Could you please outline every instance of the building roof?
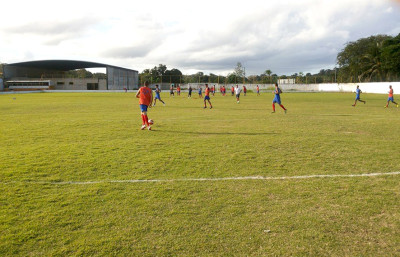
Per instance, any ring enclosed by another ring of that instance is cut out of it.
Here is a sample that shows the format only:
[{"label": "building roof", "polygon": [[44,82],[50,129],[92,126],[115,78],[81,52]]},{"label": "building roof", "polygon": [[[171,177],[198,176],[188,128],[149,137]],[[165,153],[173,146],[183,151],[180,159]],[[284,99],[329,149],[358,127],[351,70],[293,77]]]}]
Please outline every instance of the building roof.
[{"label": "building roof", "polygon": [[16,63],[8,64],[7,65],[11,66],[15,66],[32,68],[36,68],[52,70],[65,71],[80,69],[87,68],[105,68],[110,67],[127,70],[131,70],[132,69],[128,69],[111,65],[93,62],[84,61],[70,60],[41,60],[39,61],[32,61]]}]

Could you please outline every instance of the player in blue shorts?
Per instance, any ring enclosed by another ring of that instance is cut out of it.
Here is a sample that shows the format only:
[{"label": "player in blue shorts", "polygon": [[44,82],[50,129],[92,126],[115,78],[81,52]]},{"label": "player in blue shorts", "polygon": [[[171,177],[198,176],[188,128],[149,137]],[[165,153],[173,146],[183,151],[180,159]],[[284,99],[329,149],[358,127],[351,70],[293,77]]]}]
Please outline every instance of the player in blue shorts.
[{"label": "player in blue shorts", "polygon": [[275,96],[273,100],[272,106],[273,108],[273,112],[271,113],[275,113],[275,103],[278,103],[283,110],[284,110],[286,114],[287,113],[287,109],[281,104],[280,94],[282,93],[282,90],[279,88],[277,83],[275,83],[275,91],[273,92],[275,95]]},{"label": "player in blue shorts", "polygon": [[199,98],[202,98],[202,90],[201,85],[198,90]]},{"label": "player in blue shorts", "polygon": [[352,106],[354,106],[352,107],[356,106],[357,101],[363,102],[365,105],[366,101],[360,99],[360,94],[363,92],[359,89],[359,85],[357,85],[356,91],[356,95],[355,102]]},{"label": "player in blue shorts", "polygon": [[205,91],[204,104],[204,108],[207,108],[206,103],[207,100],[210,105],[210,109],[212,109],[213,108],[210,100],[210,87],[209,89],[208,84],[205,84]]},{"label": "player in blue shorts", "polygon": [[397,107],[399,107],[399,104],[394,101],[394,97],[393,96],[394,92],[391,84],[389,87],[389,94],[386,106],[384,107],[387,108],[389,104],[389,102],[395,103],[393,104],[396,104]]},{"label": "player in blue shorts", "polygon": [[156,85],[155,93],[156,93],[154,100],[154,102],[153,106],[157,105],[156,104],[157,99],[165,105],[164,101],[161,100],[161,95],[160,97],[161,89],[160,90],[159,85]]}]

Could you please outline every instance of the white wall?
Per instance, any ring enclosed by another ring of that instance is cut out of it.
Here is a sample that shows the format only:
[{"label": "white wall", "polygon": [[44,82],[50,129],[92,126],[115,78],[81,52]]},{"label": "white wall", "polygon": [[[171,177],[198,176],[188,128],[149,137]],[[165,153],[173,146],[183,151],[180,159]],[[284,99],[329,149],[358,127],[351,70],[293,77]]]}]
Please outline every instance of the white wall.
[{"label": "white wall", "polygon": [[389,87],[391,84],[395,94],[400,94],[400,82],[377,82],[375,83],[357,83],[335,84],[319,84],[319,89],[317,90],[324,92],[355,92],[357,85],[359,85],[362,92],[367,93],[379,93],[384,94],[388,93],[389,89]]},{"label": "white wall", "polygon": [[[379,82],[375,83],[339,83],[311,84],[279,84],[279,87],[284,91],[311,92],[355,92],[357,85],[359,85],[362,92],[367,93],[374,93],[387,94],[389,90],[389,85],[392,85],[395,94],[400,94],[400,82]],[[252,90],[255,91],[257,84],[228,84],[208,83],[210,87],[216,84],[216,88],[219,93],[219,89],[223,84],[227,89],[227,91],[229,94],[231,86],[239,85],[241,87],[246,86],[248,90]],[[274,84],[258,84],[261,91],[273,91],[274,87]],[[200,85],[204,88],[205,83],[191,83],[192,88],[196,89]],[[170,83],[163,83],[162,90],[169,90]],[[184,90],[188,88],[188,84],[180,84],[182,89]],[[153,89],[155,84],[151,84]]]}]

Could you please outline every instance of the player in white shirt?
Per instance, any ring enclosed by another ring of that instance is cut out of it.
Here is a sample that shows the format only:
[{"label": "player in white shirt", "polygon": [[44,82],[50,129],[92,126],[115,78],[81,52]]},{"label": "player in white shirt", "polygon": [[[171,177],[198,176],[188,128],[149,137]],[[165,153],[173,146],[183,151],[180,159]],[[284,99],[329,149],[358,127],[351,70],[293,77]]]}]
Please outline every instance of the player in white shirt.
[{"label": "player in white shirt", "polygon": [[238,85],[236,85],[235,91],[237,102],[238,104],[240,102],[240,98],[241,88],[240,89]]}]

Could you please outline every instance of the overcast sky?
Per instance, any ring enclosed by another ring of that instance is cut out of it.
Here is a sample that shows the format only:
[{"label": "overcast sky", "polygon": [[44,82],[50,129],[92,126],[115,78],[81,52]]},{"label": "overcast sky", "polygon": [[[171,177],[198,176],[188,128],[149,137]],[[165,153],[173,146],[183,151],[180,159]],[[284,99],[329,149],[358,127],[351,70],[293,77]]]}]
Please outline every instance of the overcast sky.
[{"label": "overcast sky", "polygon": [[279,75],[290,75],[296,72],[312,73],[335,66],[337,53],[344,47],[347,42],[378,34],[396,35],[400,33],[400,0],[386,0],[240,0],[221,1],[217,0],[189,1],[166,0],[128,1],[114,0],[102,1],[80,0],[58,1],[42,0],[28,1],[15,0],[2,2],[0,18],[0,63],[10,63],[35,60],[58,59],[79,60],[99,62],[141,71],[162,64],[166,64],[168,69],[177,68],[185,74],[200,72],[225,75],[232,72],[238,61],[246,68],[246,75],[260,74],[268,69]]}]

